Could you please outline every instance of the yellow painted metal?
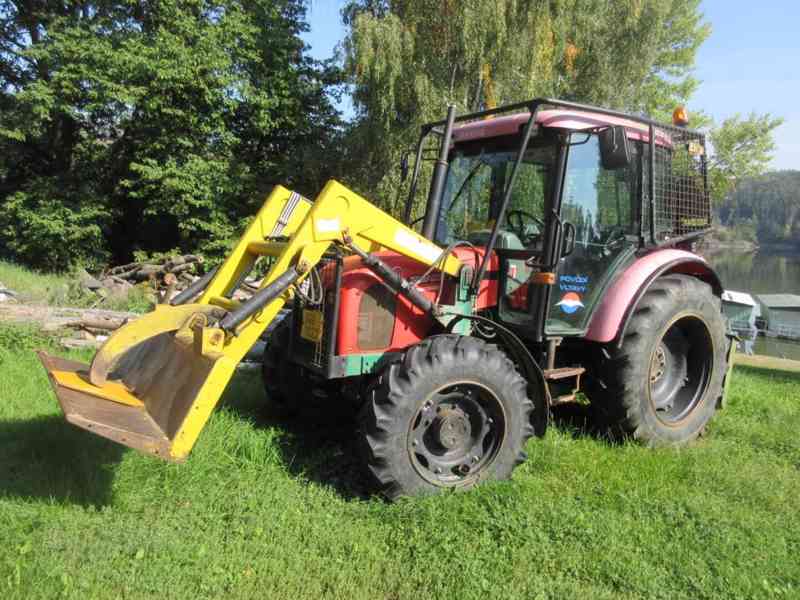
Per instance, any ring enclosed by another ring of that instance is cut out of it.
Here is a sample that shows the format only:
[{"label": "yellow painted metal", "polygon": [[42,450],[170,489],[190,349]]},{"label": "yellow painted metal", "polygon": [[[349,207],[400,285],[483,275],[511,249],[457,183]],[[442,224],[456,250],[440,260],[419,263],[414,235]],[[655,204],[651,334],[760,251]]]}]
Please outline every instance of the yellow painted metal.
[{"label": "yellow painted metal", "polygon": [[209,299],[209,304],[217,306],[229,311],[235,310],[241,306],[241,304],[239,301],[223,297],[214,296]]},{"label": "yellow painted metal", "polygon": [[141,343],[157,335],[180,329],[193,317],[198,314],[209,313],[219,309],[208,305],[188,304],[179,306],[157,305],[155,310],[122,327],[114,332],[97,352],[92,362],[89,377],[91,383],[98,387],[102,387],[106,383],[107,375],[116,363],[117,359],[129,350]]},{"label": "yellow painted metal", "polygon": [[[309,216],[314,222],[313,233],[315,241],[342,240],[342,233],[346,231],[360,248],[373,250],[382,247],[410,257],[426,265],[431,265],[441,256],[442,249],[338,182],[330,180],[319,195]],[[458,273],[461,265],[457,258],[451,255],[445,260],[443,271],[455,277]]]},{"label": "yellow painted metal", "polygon": [[225,333],[222,329],[210,327],[201,327],[194,330],[194,350],[196,354],[214,359],[223,355],[225,342]]},{"label": "yellow painted metal", "polygon": [[127,390],[122,384],[112,381],[108,382],[101,387],[94,386],[88,380],[88,374],[82,374],[78,372],[54,370],[51,373],[57,384],[64,387],[72,390],[89,394],[111,401],[129,406],[140,407],[145,406],[142,402]]},{"label": "yellow painted metal", "polygon": [[248,245],[248,251],[254,254],[275,257],[279,256],[286,246],[286,243],[282,242],[250,242]]},{"label": "yellow painted metal", "polygon": [[[329,181],[313,203],[277,185],[231,253],[196,303],[178,306],[161,305],[154,311],[116,331],[96,355],[90,370],[90,383],[51,373],[64,387],[79,386],[79,391],[93,397],[119,402],[125,399],[143,406],[170,442],[169,457],[178,461],[188,455],[239,363],[292,295],[291,288],[244,322],[233,335],[227,335],[213,324],[223,309],[234,310],[240,305],[226,297],[259,257],[266,254],[273,257],[271,267],[261,283],[262,289],[292,267],[303,273],[298,284],[334,242],[352,241],[364,250],[390,249],[427,265],[438,264],[444,272],[456,277],[461,265],[454,256],[442,257],[443,250],[337,182]],[[321,324],[305,333],[316,338],[322,329]],[[268,239],[277,233],[287,242],[273,242]]]},{"label": "yellow painted metal", "polygon": [[318,342],[322,339],[324,331],[323,318],[323,314],[321,310],[303,309],[302,322],[300,336],[312,342]]},{"label": "yellow painted metal", "polygon": [[[247,272],[259,256],[248,250],[249,244],[264,242],[272,233],[284,210],[292,199],[292,192],[282,186],[275,186],[262,207],[248,227],[242,237],[222,265],[216,275],[200,298],[199,303],[207,303],[212,296],[226,296],[228,291],[234,286],[241,276]],[[281,233],[282,236],[292,236],[311,208],[311,202],[300,196],[297,204],[289,216],[285,219],[286,223]]]}]

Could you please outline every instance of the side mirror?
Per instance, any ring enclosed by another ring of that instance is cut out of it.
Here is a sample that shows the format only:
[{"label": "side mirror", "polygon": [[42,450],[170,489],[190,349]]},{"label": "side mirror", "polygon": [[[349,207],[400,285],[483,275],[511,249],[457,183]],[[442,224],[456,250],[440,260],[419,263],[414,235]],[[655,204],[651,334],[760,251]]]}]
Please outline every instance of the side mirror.
[{"label": "side mirror", "polygon": [[407,178],[409,171],[409,153],[407,152],[402,155],[400,164],[401,182],[404,182]]},{"label": "side mirror", "polygon": [[576,230],[575,225],[568,221],[564,221],[562,227],[562,245],[561,258],[567,257],[573,252],[575,248],[577,231]]},{"label": "side mirror", "polygon": [[599,134],[599,140],[601,160],[602,167],[609,170],[614,170],[628,167],[631,161],[631,155],[629,143],[624,126],[614,126],[603,130]]}]

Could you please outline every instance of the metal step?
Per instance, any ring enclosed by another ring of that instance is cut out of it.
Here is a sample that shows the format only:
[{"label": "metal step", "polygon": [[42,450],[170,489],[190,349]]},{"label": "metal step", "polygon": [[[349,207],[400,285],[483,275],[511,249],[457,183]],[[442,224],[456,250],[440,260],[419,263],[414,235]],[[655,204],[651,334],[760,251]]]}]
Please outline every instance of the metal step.
[{"label": "metal step", "polygon": [[548,369],[544,371],[544,375],[547,380],[559,380],[571,377],[578,377],[587,371],[584,367],[562,367],[560,368]]}]

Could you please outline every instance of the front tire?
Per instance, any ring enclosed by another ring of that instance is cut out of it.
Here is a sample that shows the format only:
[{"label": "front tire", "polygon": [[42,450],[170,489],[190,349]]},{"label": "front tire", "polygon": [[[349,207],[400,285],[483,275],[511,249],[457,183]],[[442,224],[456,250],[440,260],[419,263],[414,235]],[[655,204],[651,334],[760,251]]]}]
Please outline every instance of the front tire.
[{"label": "front tire", "polygon": [[287,316],[279,323],[268,336],[262,359],[262,379],[268,403],[277,413],[287,416],[294,416],[302,402],[301,397],[305,391],[304,384],[304,375],[300,366],[293,363],[288,359],[288,353],[292,324],[292,316]]},{"label": "front tire", "polygon": [[699,436],[714,414],[726,371],[726,347],[725,326],[720,307],[720,302],[707,284],[693,277],[684,275],[667,275],[655,281],[642,298],[629,323],[620,348],[615,343],[602,347],[592,363],[587,381],[587,392],[592,404],[592,410],[600,425],[615,437],[632,436],[649,445],[684,445]]},{"label": "front tire", "polygon": [[381,492],[389,499],[434,493],[449,489],[467,489],[484,480],[509,479],[515,466],[525,460],[524,444],[534,434],[530,416],[535,407],[526,394],[527,383],[502,351],[476,338],[453,335],[441,335],[427,339],[407,351],[402,361],[387,366],[370,389],[359,416],[361,451],[368,470]]}]

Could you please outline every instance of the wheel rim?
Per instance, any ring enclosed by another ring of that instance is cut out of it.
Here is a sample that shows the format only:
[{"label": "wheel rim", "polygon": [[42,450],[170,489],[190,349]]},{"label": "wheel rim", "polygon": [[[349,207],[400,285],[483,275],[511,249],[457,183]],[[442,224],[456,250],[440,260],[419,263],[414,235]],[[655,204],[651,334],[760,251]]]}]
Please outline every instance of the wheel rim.
[{"label": "wheel rim", "polygon": [[687,418],[699,404],[705,394],[713,367],[714,347],[710,333],[703,320],[693,315],[676,318],[665,330],[651,356],[649,375],[649,391],[650,401],[659,420],[668,425],[675,425]]},{"label": "wheel rim", "polygon": [[428,397],[417,412],[411,423],[408,434],[408,451],[415,469],[422,477],[438,486],[447,487],[463,485],[476,479],[491,465],[502,445],[506,434],[506,421],[502,405],[496,395],[487,388],[474,382],[462,382],[440,388]]}]

